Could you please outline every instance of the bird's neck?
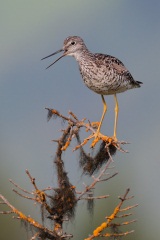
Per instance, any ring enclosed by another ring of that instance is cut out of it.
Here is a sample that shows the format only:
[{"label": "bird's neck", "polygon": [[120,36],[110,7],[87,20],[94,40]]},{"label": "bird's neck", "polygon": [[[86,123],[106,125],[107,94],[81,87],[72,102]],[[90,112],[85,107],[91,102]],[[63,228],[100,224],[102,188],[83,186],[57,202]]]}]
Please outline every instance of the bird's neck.
[{"label": "bird's neck", "polygon": [[90,59],[90,60],[95,56],[86,48],[82,49],[84,50],[80,50],[75,53],[74,56],[77,62],[80,64],[85,61],[85,62]]}]

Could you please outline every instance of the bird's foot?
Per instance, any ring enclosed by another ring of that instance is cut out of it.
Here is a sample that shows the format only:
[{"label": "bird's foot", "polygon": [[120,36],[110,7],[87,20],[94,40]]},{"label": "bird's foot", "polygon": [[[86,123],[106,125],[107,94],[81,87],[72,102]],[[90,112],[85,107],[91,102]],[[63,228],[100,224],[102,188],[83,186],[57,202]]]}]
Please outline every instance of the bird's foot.
[{"label": "bird's foot", "polygon": [[91,146],[89,147],[94,148],[95,146],[99,141],[100,140],[104,141],[106,144],[106,148],[110,146],[111,145],[113,146],[118,150],[122,152],[128,153],[127,152],[129,151],[124,150],[121,145],[128,144],[128,142],[124,141],[119,141],[116,136],[107,136],[100,133],[97,134],[96,132],[94,135],[93,133],[94,141],[93,139]]},{"label": "bird's foot", "polygon": [[105,141],[107,146],[112,144],[113,145],[116,147],[117,147],[118,141],[116,137],[114,136],[108,136],[104,135],[99,132],[98,134],[97,132],[91,137],[94,137],[94,140],[92,141],[91,148],[95,147],[95,146],[99,141],[100,140],[104,141],[104,143]]},{"label": "bird's foot", "polygon": [[100,133],[96,134],[98,133],[94,133],[92,134],[88,137],[84,139],[82,143],[76,146],[73,150],[74,151],[82,147],[86,144],[89,143],[87,142],[93,138],[94,138],[94,139],[91,144],[90,147],[92,148],[96,147],[95,146],[100,140],[105,142],[106,144],[106,148],[110,146],[111,145],[112,145],[118,150],[122,152],[129,152],[125,150],[120,146],[123,144],[128,144],[128,142],[122,141],[118,141],[118,139],[114,136],[107,136]]}]

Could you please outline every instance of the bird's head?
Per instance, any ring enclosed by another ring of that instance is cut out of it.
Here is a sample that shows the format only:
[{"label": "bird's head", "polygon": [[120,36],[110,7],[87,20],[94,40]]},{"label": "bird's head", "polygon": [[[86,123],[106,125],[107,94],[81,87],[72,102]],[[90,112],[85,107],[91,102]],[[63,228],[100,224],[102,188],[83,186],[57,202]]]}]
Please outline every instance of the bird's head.
[{"label": "bird's head", "polygon": [[46,68],[49,68],[51,66],[63,57],[66,56],[72,56],[76,58],[77,58],[77,56],[84,50],[82,49],[86,49],[86,47],[83,40],[81,40],[83,39],[77,36],[71,36],[69,37],[64,40],[64,43],[62,49],[59,50],[41,59],[42,60],[50,57],[60,52],[63,52],[62,56],[61,56],[50,65]]}]

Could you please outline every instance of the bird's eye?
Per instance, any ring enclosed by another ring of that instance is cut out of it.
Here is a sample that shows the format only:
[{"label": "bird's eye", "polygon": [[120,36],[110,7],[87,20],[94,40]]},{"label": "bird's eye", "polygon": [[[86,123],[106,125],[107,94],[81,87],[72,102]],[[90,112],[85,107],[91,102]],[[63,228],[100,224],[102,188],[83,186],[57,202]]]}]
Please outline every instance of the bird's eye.
[{"label": "bird's eye", "polygon": [[77,42],[73,41],[72,40],[71,45],[75,45],[76,43]]}]

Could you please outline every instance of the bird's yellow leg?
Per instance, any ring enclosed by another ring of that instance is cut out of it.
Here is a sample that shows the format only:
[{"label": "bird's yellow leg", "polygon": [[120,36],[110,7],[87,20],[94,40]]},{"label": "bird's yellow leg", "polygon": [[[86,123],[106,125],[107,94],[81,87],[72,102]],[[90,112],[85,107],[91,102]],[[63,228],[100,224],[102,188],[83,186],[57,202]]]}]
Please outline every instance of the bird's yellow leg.
[{"label": "bird's yellow leg", "polygon": [[114,135],[113,133],[114,140],[118,141],[117,140],[117,125],[118,119],[119,107],[117,98],[116,94],[114,94],[115,106],[115,114],[114,129]]},{"label": "bird's yellow leg", "polygon": [[116,133],[117,129],[118,113],[119,110],[117,97],[115,93],[114,97],[115,103],[115,114],[114,129],[114,133],[112,137],[109,137],[100,133],[100,129],[105,115],[107,110],[107,105],[106,103],[103,95],[101,95],[103,104],[103,111],[101,119],[97,130],[95,134],[91,135],[95,138],[93,141],[91,145],[91,147],[94,147],[96,144],[100,139],[106,142],[112,144],[110,143],[116,144],[117,140],[117,136]]},{"label": "bird's yellow leg", "polygon": [[[103,95],[101,95],[102,100],[103,104],[103,111],[100,122],[99,123],[97,130],[94,135],[93,135],[95,139],[93,141],[91,145],[91,147],[94,147],[99,140],[102,139],[102,135],[103,136],[100,132],[101,126],[105,115],[107,110],[107,104],[106,103]],[[106,137],[108,138],[107,135]]]},{"label": "bird's yellow leg", "polygon": [[103,104],[103,111],[99,125],[97,130],[95,134],[95,138],[97,138],[99,134],[103,120],[107,110],[107,104],[106,103],[103,95],[101,95]]}]

